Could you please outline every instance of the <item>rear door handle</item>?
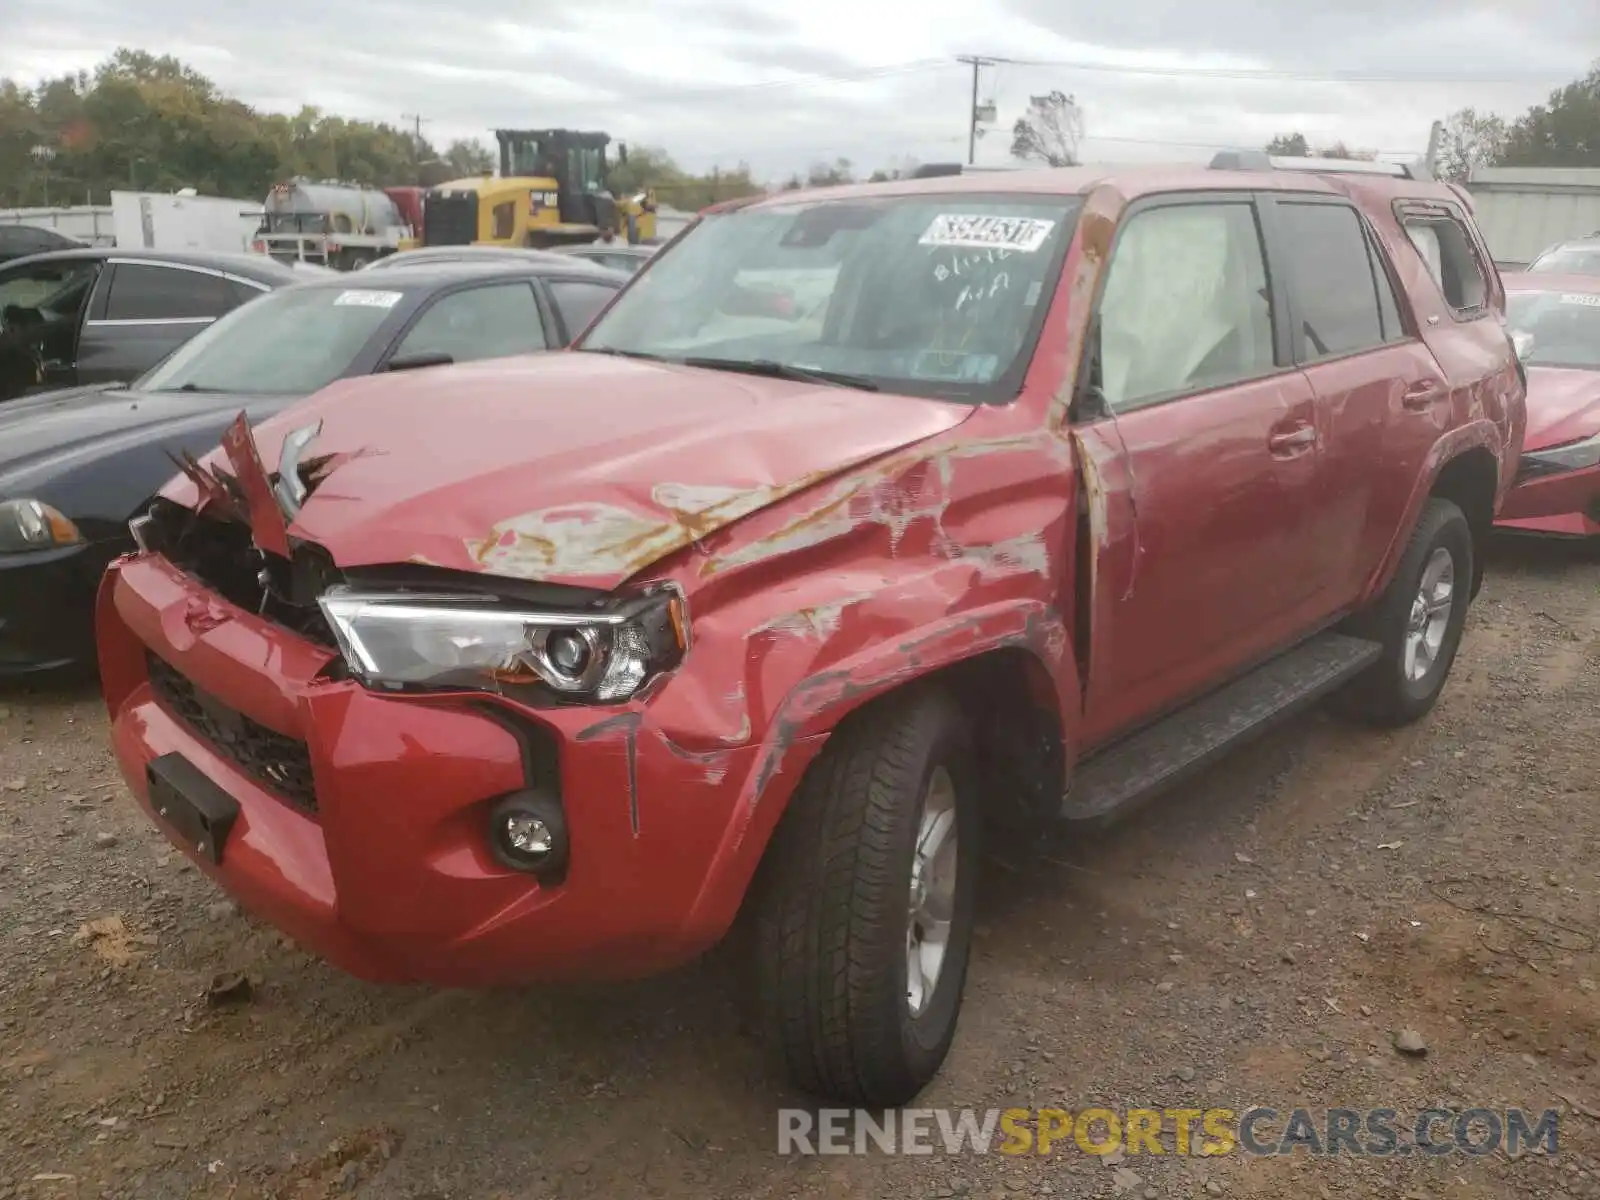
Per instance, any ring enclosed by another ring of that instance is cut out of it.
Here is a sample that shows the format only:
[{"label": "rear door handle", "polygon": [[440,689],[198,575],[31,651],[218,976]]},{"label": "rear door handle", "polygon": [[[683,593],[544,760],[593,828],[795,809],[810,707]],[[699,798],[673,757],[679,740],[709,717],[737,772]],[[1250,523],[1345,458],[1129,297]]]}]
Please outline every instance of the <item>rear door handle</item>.
[{"label": "rear door handle", "polygon": [[1411,385],[1402,393],[1402,403],[1405,408],[1416,410],[1429,408],[1441,391],[1440,385],[1433,380],[1426,380]]},{"label": "rear door handle", "polygon": [[1269,450],[1275,454],[1290,454],[1302,447],[1309,446],[1316,442],[1318,436],[1316,428],[1311,425],[1305,425],[1293,430],[1273,433],[1268,440]]}]

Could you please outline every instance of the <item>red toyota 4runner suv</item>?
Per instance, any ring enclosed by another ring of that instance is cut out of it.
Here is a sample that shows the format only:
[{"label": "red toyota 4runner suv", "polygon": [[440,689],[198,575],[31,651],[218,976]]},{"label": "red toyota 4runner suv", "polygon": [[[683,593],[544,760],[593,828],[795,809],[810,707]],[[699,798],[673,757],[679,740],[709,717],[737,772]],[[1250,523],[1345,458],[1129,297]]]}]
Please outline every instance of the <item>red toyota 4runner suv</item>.
[{"label": "red toyota 4runner suv", "polygon": [[1330,693],[1372,723],[1407,723],[1430,710],[1450,670],[1490,529],[1524,437],[1524,385],[1502,317],[1503,292],[1461,192],[1409,176],[1293,170],[1251,159],[1209,168],[972,174],[759,198],[709,210],[623,290],[571,352],[344,381],[190,463],[135,524],[140,550],[112,565],[99,593],[99,645],[115,750],[133,792],[169,837],[247,908],[357,976],[457,986],[638,976],[691,960],[748,912],[769,1032],[793,1080],[817,1094],[876,1106],[906,1102],[936,1073],[955,1031],[969,957],[981,836],[1049,820],[1098,821],[1169,785],[1272,720]]}]

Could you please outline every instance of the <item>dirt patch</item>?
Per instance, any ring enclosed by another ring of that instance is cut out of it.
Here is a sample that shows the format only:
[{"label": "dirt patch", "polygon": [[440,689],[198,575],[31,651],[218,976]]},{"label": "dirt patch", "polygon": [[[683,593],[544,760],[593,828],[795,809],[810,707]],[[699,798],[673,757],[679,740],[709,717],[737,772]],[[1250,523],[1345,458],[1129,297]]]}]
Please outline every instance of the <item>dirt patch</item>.
[{"label": "dirt patch", "polygon": [[155,939],[144,936],[137,936],[128,929],[121,916],[113,914],[84,923],[73,937],[74,943],[87,948],[97,959],[116,967],[128,967],[143,955],[141,947],[155,945]]}]

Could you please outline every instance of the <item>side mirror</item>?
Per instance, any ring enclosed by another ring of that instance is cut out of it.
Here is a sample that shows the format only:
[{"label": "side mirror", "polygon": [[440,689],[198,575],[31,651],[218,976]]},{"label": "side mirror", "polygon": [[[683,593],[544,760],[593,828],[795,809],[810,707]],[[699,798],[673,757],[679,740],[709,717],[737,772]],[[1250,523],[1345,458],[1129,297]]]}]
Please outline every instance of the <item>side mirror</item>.
[{"label": "side mirror", "polygon": [[419,369],[429,367],[453,364],[454,360],[451,355],[440,352],[426,352],[407,355],[399,355],[389,360],[382,370],[390,372]]},{"label": "side mirror", "polygon": [[1532,349],[1534,340],[1532,335],[1522,330],[1515,330],[1510,335],[1513,348],[1519,360],[1525,360]]}]

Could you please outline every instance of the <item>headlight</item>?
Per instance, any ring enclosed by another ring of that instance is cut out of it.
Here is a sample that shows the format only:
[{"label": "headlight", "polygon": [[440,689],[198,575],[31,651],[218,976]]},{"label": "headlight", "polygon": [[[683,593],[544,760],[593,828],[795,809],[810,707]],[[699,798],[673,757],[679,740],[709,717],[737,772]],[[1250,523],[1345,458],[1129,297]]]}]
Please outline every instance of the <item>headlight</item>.
[{"label": "headlight", "polygon": [[85,540],[75,524],[53,507],[36,500],[26,499],[0,502],[0,553],[29,551],[74,545]]},{"label": "headlight", "polygon": [[1587,439],[1523,454],[1522,473],[1526,476],[1539,476],[1588,468],[1600,465],[1600,434]]},{"label": "headlight", "polygon": [[662,588],[596,611],[541,609],[483,596],[360,592],[337,586],[318,600],[352,672],[369,684],[437,688],[498,689],[507,685],[541,685],[564,697],[585,702],[615,702],[629,698],[653,677],[677,665],[689,646],[689,628],[684,600],[676,588]]}]

